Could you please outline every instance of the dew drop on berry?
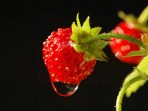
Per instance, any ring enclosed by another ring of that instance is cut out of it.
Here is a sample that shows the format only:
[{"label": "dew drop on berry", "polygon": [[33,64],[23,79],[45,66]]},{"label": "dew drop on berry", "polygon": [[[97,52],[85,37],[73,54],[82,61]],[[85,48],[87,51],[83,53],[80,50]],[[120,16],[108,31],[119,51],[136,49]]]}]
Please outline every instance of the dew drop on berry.
[{"label": "dew drop on berry", "polygon": [[79,85],[80,84],[69,84],[61,82],[52,82],[52,86],[55,92],[60,96],[64,96],[65,97],[73,95],[77,90]]}]

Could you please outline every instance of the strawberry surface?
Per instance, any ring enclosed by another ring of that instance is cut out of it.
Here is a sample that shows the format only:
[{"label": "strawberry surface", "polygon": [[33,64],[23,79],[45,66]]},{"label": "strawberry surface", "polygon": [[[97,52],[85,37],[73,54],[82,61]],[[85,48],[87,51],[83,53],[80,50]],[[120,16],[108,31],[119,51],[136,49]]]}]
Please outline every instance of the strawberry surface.
[{"label": "strawberry surface", "polygon": [[76,52],[73,47],[74,41],[73,42],[70,38],[72,34],[72,29],[70,28],[59,28],[58,30],[51,33],[51,34],[46,40],[43,44],[43,56],[44,62],[47,67],[52,82],[61,82],[71,84],[78,84],[84,79],[92,72],[94,67],[96,63],[96,61],[95,59],[88,61],[87,62],[84,58],[84,53],[82,52]]},{"label": "strawberry surface", "polygon": [[[123,57],[125,56],[132,51],[136,51],[141,49],[140,48],[138,45],[131,42],[127,40],[112,38],[110,42],[110,46],[112,51],[118,59],[122,61],[123,62],[129,63],[131,64],[135,64],[135,65],[139,63],[143,57],[144,56],[139,56],[127,57]],[[125,22],[121,22],[114,28],[113,33],[118,33],[128,35],[141,40],[141,35],[145,32],[138,30],[140,29],[136,29],[134,26],[134,24]]]}]

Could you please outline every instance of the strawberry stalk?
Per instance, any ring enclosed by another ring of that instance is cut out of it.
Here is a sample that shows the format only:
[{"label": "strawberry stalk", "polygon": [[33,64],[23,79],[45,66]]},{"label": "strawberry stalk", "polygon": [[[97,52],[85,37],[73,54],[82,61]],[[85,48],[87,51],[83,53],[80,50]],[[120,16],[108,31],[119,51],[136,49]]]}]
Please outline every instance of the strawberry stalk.
[{"label": "strawberry stalk", "polygon": [[145,46],[141,40],[134,38],[131,36],[126,35],[122,34],[106,33],[104,33],[99,35],[98,34],[98,39],[105,39],[103,40],[113,38],[121,39],[124,39],[134,43],[144,48],[145,48]]},{"label": "strawberry stalk", "polygon": [[126,35],[122,34],[108,33],[103,33],[98,35],[94,38],[87,40],[89,41],[84,41],[87,43],[97,40],[97,39],[102,40],[110,40],[111,38],[124,39],[134,43],[144,48],[145,48],[145,46],[141,40],[134,38],[131,36]]},{"label": "strawberry stalk", "polygon": [[147,70],[148,62],[148,56],[146,56],[133,71],[133,72],[126,77],[121,89],[119,92],[118,97],[117,95],[116,106],[116,111],[122,111],[122,102],[124,95],[125,93],[128,98],[131,94],[132,93],[137,91],[139,87],[145,84],[148,79],[148,68]]},{"label": "strawberry stalk", "polygon": [[124,95],[126,92],[127,88],[136,82],[142,80],[142,79],[147,80],[148,80],[148,76],[147,74],[144,78],[140,76],[134,78],[129,81],[125,84],[123,88],[121,88],[121,91],[120,89],[119,93],[117,97],[116,104],[116,111],[122,111],[122,102]]}]

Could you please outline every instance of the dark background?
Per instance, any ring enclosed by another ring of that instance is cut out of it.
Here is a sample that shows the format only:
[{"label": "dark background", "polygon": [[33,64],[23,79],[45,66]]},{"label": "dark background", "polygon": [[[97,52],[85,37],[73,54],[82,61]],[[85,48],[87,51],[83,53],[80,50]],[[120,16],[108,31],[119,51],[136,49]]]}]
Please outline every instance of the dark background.
[{"label": "dark background", "polygon": [[[92,27],[97,26],[103,27],[102,32],[108,32],[113,29],[115,25],[122,20],[118,18],[117,13],[120,9],[128,13],[134,13],[137,17],[140,13],[148,4],[147,0],[92,0],[86,1],[78,0],[64,1],[66,0],[56,1],[51,0],[47,2],[43,1],[38,2],[28,1],[8,1],[0,3],[0,25],[1,63],[1,79],[0,83],[1,87],[1,99],[2,103],[0,108],[4,108],[2,111],[12,110],[17,111],[81,111],[115,111],[115,101],[119,90],[124,78],[133,68],[133,66],[128,64],[122,63],[113,56],[108,47],[104,50],[108,55],[110,59],[109,62],[100,62],[98,61],[94,71],[91,76],[90,76],[80,84],[79,88],[75,94],[70,97],[60,97],[53,91],[48,74],[46,67],[44,65],[42,58],[42,43],[52,31],[60,27],[70,27],[73,21],[75,21],[76,14],[79,12],[81,21],[83,21],[89,14]],[[147,105],[148,101],[148,88],[147,84],[140,89],[137,93],[132,95],[129,99],[124,98],[123,111],[147,111],[148,109]]]}]

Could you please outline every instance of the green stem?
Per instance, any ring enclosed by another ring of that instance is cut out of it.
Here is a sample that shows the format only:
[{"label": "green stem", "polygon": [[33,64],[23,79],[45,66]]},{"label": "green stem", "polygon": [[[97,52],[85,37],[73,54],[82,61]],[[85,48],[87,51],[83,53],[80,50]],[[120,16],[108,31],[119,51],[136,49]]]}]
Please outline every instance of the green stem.
[{"label": "green stem", "polygon": [[100,34],[98,37],[98,38],[103,39],[108,39],[112,37],[113,38],[124,39],[139,45],[140,46],[145,47],[142,41],[131,36],[126,35],[122,34],[115,34],[109,33],[107,34]]},{"label": "green stem", "polygon": [[148,20],[148,5],[142,12],[138,18],[138,22],[141,24],[146,24],[146,23]]},{"label": "green stem", "polygon": [[101,33],[103,34],[100,34],[94,38],[90,40],[86,41],[86,42],[90,42],[98,39],[103,40],[108,40],[112,38],[123,39],[127,40],[136,44],[138,44],[138,45],[143,47],[144,49],[145,47],[145,46],[142,41],[138,39],[131,36],[126,35],[122,34],[106,33]]},{"label": "green stem", "polygon": [[148,80],[148,76],[145,75],[145,77],[141,76],[138,76],[130,80],[125,84],[124,85],[119,92],[118,97],[117,95],[116,106],[116,111],[122,111],[122,101],[125,93],[128,87],[134,83],[138,81],[143,80],[143,79]]}]

